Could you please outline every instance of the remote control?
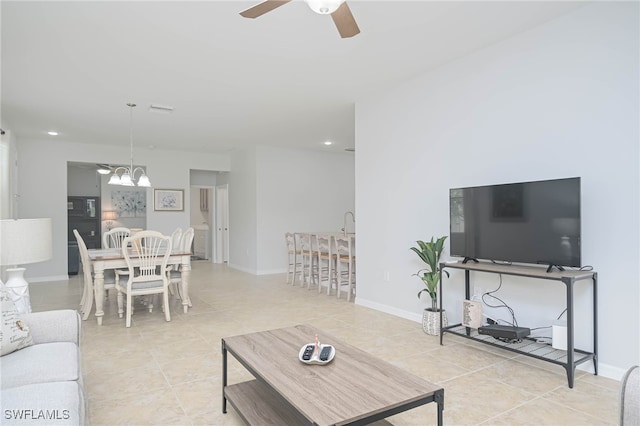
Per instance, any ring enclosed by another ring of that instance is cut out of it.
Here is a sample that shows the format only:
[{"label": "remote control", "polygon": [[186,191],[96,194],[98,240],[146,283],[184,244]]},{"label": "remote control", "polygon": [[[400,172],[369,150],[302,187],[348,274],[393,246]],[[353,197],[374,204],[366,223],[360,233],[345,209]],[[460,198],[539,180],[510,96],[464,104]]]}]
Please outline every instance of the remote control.
[{"label": "remote control", "polygon": [[332,350],[332,346],[326,346],[324,347],[323,347],[320,353],[319,358],[320,361],[327,361],[330,355]]},{"label": "remote control", "polygon": [[307,345],[302,356],[302,359],[306,361],[308,361],[310,360],[315,348],[314,345]]}]

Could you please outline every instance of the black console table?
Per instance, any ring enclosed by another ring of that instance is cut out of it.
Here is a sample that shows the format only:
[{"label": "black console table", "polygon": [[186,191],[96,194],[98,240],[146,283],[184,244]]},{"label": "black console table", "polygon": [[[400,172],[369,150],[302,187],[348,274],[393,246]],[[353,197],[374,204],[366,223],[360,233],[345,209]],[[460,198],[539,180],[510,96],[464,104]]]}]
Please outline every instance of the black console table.
[{"label": "black console table", "polygon": [[[465,299],[470,299],[470,271],[483,272],[557,281],[564,283],[566,288],[567,350],[554,349],[550,344],[538,343],[534,338],[526,338],[516,343],[508,343],[495,339],[491,336],[478,334],[477,330],[457,324],[442,328],[442,317],[441,322],[440,344],[443,345],[443,337],[445,333],[450,333],[552,363],[563,366],[566,370],[569,388],[573,388],[576,365],[592,360],[596,376],[597,374],[597,273],[593,271],[570,271],[548,272],[543,268],[532,266],[503,265],[486,262],[474,263],[454,262],[456,263],[440,263],[440,282],[439,286],[440,306],[442,306],[443,288],[442,282],[443,276],[442,271],[446,269],[457,269],[465,271]],[[591,280],[593,285],[593,350],[590,352],[574,348],[574,283],[585,280]]]}]

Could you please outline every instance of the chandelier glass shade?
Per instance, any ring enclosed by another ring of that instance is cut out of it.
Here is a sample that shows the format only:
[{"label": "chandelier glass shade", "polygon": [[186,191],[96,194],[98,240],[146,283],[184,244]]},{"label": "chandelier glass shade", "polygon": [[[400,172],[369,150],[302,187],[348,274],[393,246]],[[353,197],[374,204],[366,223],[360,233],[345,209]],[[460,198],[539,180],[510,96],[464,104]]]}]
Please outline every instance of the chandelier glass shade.
[{"label": "chandelier glass shade", "polygon": [[[127,103],[127,105],[130,109],[130,167],[118,167],[114,170],[113,174],[107,184],[126,186],[132,186],[149,187],[151,186],[150,180],[146,175],[144,168],[140,167],[133,167],[133,108],[137,106],[133,103]],[[140,174],[136,184],[136,173],[140,172]]]}]

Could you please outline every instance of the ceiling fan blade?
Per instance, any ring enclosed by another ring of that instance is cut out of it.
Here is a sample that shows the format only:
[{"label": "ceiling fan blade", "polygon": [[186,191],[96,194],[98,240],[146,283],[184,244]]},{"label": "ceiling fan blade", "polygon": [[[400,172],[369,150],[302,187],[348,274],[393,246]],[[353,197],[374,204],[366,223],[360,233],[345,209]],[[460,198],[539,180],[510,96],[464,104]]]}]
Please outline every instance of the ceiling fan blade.
[{"label": "ceiling fan blade", "polygon": [[247,18],[254,18],[258,17],[287,3],[292,0],[266,0],[241,12],[240,11],[240,15]]},{"label": "ceiling fan blade", "polygon": [[360,33],[359,28],[351,12],[349,7],[345,1],[340,6],[336,11],[331,14],[334,22],[342,38],[347,38],[352,37]]}]

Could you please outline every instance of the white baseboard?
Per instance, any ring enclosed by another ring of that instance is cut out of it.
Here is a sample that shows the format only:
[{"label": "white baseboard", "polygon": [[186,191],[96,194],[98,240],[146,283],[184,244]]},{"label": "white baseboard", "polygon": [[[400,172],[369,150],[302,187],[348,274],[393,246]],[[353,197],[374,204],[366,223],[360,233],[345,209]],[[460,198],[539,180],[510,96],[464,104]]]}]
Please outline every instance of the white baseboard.
[{"label": "white baseboard", "polygon": [[[598,375],[604,377],[619,381],[621,380],[626,372],[626,370],[606,364],[600,362],[598,365]],[[577,365],[577,369],[593,374],[594,373],[593,362],[587,362],[578,366]]]},{"label": "white baseboard", "polygon": [[29,284],[43,283],[57,281],[68,281],[70,276],[66,275],[61,275],[60,276],[56,276],[34,277],[30,277],[26,278]]},{"label": "white baseboard", "polygon": [[252,269],[247,268],[237,265],[229,263],[228,262],[228,267],[229,267],[236,270],[254,275],[256,275],[256,271]]},{"label": "white baseboard", "polygon": [[281,269],[283,268],[278,269],[268,270],[256,270],[250,269],[236,265],[232,264],[228,264],[229,267],[243,272],[249,273],[253,275],[268,275],[283,274],[287,272],[287,269]]},{"label": "white baseboard", "polygon": [[360,298],[356,296],[354,303],[361,306],[367,307],[386,313],[396,316],[419,323],[423,322],[422,321],[422,313],[416,313],[395,308],[375,302],[368,300]]}]

